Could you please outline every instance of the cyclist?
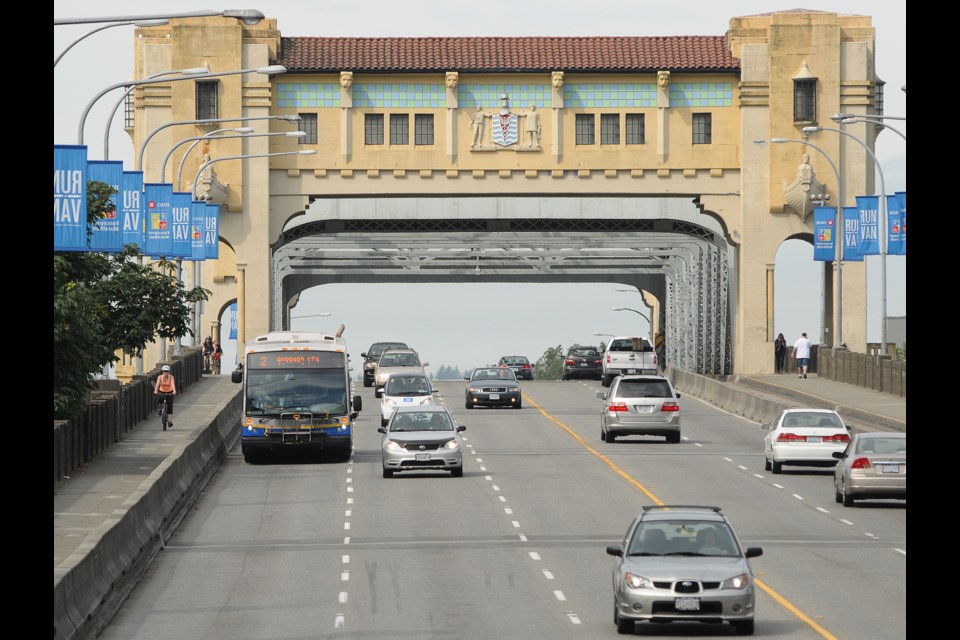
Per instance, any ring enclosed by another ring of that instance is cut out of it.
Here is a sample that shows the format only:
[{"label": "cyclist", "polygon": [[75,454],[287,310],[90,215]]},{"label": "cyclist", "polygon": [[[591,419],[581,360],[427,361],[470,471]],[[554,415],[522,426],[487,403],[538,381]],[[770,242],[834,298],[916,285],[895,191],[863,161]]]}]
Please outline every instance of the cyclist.
[{"label": "cyclist", "polygon": [[158,400],[166,399],[167,427],[172,429],[173,425],[172,419],[173,417],[173,397],[177,394],[175,380],[170,370],[170,365],[163,365],[161,372],[156,381],[153,395],[158,396]]}]

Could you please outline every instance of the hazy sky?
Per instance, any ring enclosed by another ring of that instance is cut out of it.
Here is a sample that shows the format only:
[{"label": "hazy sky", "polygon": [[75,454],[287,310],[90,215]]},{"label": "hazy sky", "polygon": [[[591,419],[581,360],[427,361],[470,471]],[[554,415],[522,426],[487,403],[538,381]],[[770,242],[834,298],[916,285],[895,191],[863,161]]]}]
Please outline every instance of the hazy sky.
[{"label": "hazy sky", "polygon": [[[88,0],[84,2],[53,0],[56,19],[91,17],[130,18],[204,9],[250,8],[276,19],[283,36],[475,36],[724,35],[730,18],[797,8],[871,16],[877,33],[876,62],[878,76],[886,81],[884,113],[906,117],[905,83],[906,51],[906,3],[865,0],[736,0],[724,2],[692,0],[673,5],[635,0],[592,0],[588,3],[559,0],[487,0],[479,4],[430,0],[335,2],[279,0],[228,4],[190,1]],[[373,341],[405,340],[430,362],[433,371],[445,364],[463,368],[493,363],[502,355],[526,355],[535,361],[548,347],[601,341],[594,333],[625,334],[648,332],[647,322],[636,313],[611,311],[613,307],[634,307],[646,313],[638,295],[614,291],[619,284],[468,284],[324,285],[304,292],[293,316],[309,316],[329,312],[331,316],[294,319],[292,328],[332,330],[342,322],[357,374],[361,354]],[[114,26],[75,41],[104,24],[54,26],[54,59],[76,42],[54,69],[55,144],[77,144],[79,122],[86,107],[106,88],[130,78],[133,67],[133,26]],[[775,291],[776,330],[792,342],[803,330],[818,342],[822,301],[821,263],[813,261],[812,245],[788,240],[778,252]],[[906,142],[891,131],[881,133],[876,146],[887,194],[906,190]],[[82,134],[91,159],[102,159],[106,119],[121,93],[113,92],[91,105]],[[891,256],[887,258],[887,316],[906,316],[906,256]],[[867,341],[881,340],[881,257],[867,257],[868,302]],[[110,123],[109,158],[135,167],[134,149],[122,127],[122,112]],[[814,151],[810,159],[819,172],[830,174],[831,170]],[[225,362],[234,362],[235,345],[225,340]],[[906,136],[906,120],[889,122]]]}]

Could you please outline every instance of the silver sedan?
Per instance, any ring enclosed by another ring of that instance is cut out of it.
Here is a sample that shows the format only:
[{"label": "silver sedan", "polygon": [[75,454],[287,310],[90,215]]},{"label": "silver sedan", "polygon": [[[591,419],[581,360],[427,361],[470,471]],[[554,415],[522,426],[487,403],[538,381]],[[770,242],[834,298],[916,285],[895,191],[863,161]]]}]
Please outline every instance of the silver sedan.
[{"label": "silver sedan", "polygon": [[868,432],[855,434],[844,451],[833,454],[839,461],[834,471],[835,500],[847,507],[853,506],[856,499],[906,499],[906,434],[893,432]]}]

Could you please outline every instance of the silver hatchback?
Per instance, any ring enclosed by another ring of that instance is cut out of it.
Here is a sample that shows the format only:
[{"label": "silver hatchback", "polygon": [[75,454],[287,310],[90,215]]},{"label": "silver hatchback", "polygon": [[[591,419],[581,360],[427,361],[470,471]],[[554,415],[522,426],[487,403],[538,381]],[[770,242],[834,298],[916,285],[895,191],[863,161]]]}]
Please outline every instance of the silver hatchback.
[{"label": "silver hatchback", "polygon": [[679,401],[680,395],[666,377],[652,375],[627,375],[614,378],[607,392],[598,392],[597,397],[604,401],[601,410],[601,440],[612,443],[618,436],[633,435],[642,435],[665,436],[667,443],[679,443],[681,434],[681,415]]},{"label": "silver hatchback", "polygon": [[381,442],[383,478],[391,478],[396,471],[417,470],[440,470],[449,471],[453,477],[463,477],[462,456],[462,440],[460,434],[467,427],[457,424],[451,412],[444,405],[423,405],[419,406],[398,406],[385,426],[377,430],[384,435]]},{"label": "silver hatchback", "polygon": [[607,546],[606,553],[615,557],[612,575],[614,596],[613,619],[619,634],[633,634],[636,622],[645,621],[657,623],[679,622],[730,623],[738,634],[749,635],[754,633],[755,603],[754,576],[747,559],[763,555],[760,547],[743,548],[729,522],[719,507],[678,505],[648,505],[631,523],[621,545]]}]

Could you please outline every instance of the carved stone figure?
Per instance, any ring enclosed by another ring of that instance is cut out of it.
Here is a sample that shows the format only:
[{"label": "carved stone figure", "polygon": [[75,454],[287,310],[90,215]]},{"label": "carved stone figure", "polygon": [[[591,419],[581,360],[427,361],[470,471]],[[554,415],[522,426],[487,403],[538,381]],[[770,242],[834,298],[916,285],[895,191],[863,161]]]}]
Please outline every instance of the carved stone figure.
[{"label": "carved stone figure", "polygon": [[458,84],[459,77],[458,76],[458,72],[446,72],[445,76],[445,80],[447,88],[451,90],[456,88]]},{"label": "carved stone figure", "polygon": [[352,87],[353,79],[353,72],[345,71],[340,72],[340,86],[345,89],[349,89]]},{"label": "carved stone figure", "polygon": [[657,82],[658,86],[662,89],[667,89],[670,84],[670,71],[662,70],[658,71],[657,78]]},{"label": "carved stone figure", "polygon": [[475,112],[472,116],[472,148],[478,148],[482,145],[484,133],[485,118],[490,117],[484,113],[480,105],[475,106]]},{"label": "carved stone figure", "polygon": [[785,204],[789,209],[798,214],[804,223],[813,209],[813,205],[811,201],[811,195],[815,198],[822,196],[826,193],[826,186],[817,181],[814,169],[810,163],[810,155],[805,153],[802,157],[802,161],[798,168],[796,177],[793,182],[784,185],[784,194]]},{"label": "carved stone figure", "polygon": [[553,71],[552,74],[552,84],[553,88],[558,90],[563,88],[564,82],[564,72],[560,71]]},{"label": "carved stone figure", "polygon": [[526,137],[529,147],[534,148],[540,148],[541,127],[540,114],[537,112],[534,104],[530,104],[528,112],[525,116],[525,127]]}]

